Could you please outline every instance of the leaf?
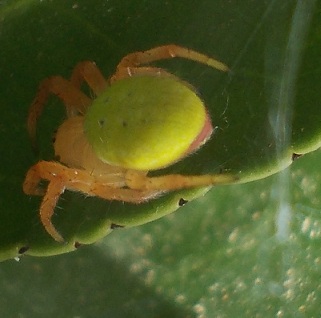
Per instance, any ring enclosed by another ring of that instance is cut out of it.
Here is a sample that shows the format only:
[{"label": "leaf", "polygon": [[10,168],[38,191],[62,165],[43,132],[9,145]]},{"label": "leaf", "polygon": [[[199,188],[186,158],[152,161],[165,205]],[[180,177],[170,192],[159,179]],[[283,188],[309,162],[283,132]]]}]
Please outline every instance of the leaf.
[{"label": "leaf", "polygon": [[8,261],[1,264],[0,313],[5,317],[20,315],[36,317],[73,317],[77,316],[90,317],[211,317],[219,315],[223,317],[268,317],[278,315],[286,317],[313,317],[319,314],[321,297],[319,276],[321,268],[320,256],[321,240],[321,178],[318,172],[321,152],[317,151],[296,161],[292,167],[281,174],[246,184],[215,188],[203,198],[188,205],[176,213],[142,226],[129,229],[118,229],[98,244],[80,248],[79,252],[48,258],[22,257],[20,262]]},{"label": "leaf", "polygon": [[190,200],[204,193],[208,189],[198,189],[179,191],[141,205],[135,206],[118,202],[108,202],[67,192],[60,201],[53,222],[66,239],[66,244],[55,243],[44,231],[39,221],[38,213],[40,198],[30,198],[23,194],[21,187],[27,169],[40,158],[49,160],[53,158],[51,136],[64,117],[63,107],[59,101],[53,98],[42,117],[39,129],[41,152],[39,158],[34,158],[25,128],[25,120],[28,108],[41,79],[54,74],[59,74],[68,78],[74,64],[85,59],[94,60],[107,76],[112,74],[119,60],[127,53],[150,48],[161,44],[176,43],[218,58],[230,66],[232,70],[230,76],[199,64],[177,59],[158,64],[195,86],[203,98],[217,127],[215,137],[196,154],[158,173],[176,172],[188,174],[217,173],[223,168],[239,175],[242,182],[258,179],[278,171],[292,163],[292,153],[303,153],[318,148],[320,143],[319,121],[320,115],[318,94],[321,82],[317,80],[320,73],[317,51],[320,47],[318,6],[312,1],[305,4],[288,1],[279,6],[277,1],[254,3],[246,0],[241,6],[232,1],[197,2],[197,10],[192,0],[185,4],[162,2],[146,2],[94,1],[88,2],[84,0],[76,3],[65,1],[44,2],[28,1],[10,2],[2,6],[1,27],[2,58],[0,62],[2,92],[0,99],[0,104],[4,110],[1,124],[2,168],[1,173],[2,207],[0,213],[1,223],[1,259],[19,256],[19,250],[32,255],[51,255],[74,250],[78,243],[89,244],[109,233],[112,224],[132,226],[148,222],[176,210],[180,198]]},{"label": "leaf", "polygon": [[[27,110],[41,79],[55,73],[68,77],[73,66],[80,60],[93,59],[106,75],[111,74],[120,58],[130,52],[172,42],[196,49],[226,62],[234,71],[228,76],[188,61],[174,60],[159,64],[194,85],[203,97],[218,128],[214,137],[200,152],[172,167],[170,172],[217,172],[221,166],[240,173],[242,182],[258,179],[280,170],[291,163],[292,153],[304,153],[319,148],[320,88],[320,1],[176,1],[122,1],[118,0],[30,1],[4,1],[0,3],[0,37],[1,41],[0,76],[0,106],[3,111],[0,123],[1,166],[0,179],[0,259],[12,258],[22,253],[40,256],[66,252],[73,248],[74,240],[90,243],[107,234],[111,222],[126,220],[133,225],[168,213],[181,197],[198,196],[194,191],[183,191],[147,205],[135,207],[86,198],[78,194],[68,193],[62,198],[54,222],[59,230],[70,239],[69,245],[58,245],[46,234],[38,220],[39,198],[30,198],[23,194],[21,187],[26,170],[37,160],[32,152],[25,128]],[[321,154],[320,149],[295,161],[291,168],[268,178],[248,183],[214,188],[204,197],[181,208],[179,212],[143,226],[117,230],[95,245],[81,248],[78,252],[50,258],[21,257],[20,263],[11,260],[1,264],[0,311],[2,317],[28,316],[37,317],[214,317],[318,317],[320,310],[320,233],[321,187],[320,166]],[[41,158],[52,159],[51,136],[63,118],[63,106],[53,98],[39,123]]]}]

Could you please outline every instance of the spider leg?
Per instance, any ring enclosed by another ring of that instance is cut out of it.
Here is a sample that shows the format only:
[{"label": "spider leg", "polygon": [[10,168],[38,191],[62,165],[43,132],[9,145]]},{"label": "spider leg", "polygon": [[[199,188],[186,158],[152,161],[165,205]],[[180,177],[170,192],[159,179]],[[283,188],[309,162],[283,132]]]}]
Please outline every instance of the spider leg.
[{"label": "spider leg", "polygon": [[27,128],[31,139],[34,146],[36,145],[36,129],[37,121],[41,114],[43,110],[45,104],[50,94],[53,94],[60,98],[65,104],[68,117],[72,117],[79,113],[85,113],[86,109],[92,102],[90,98],[89,98],[72,84],[72,83],[59,76],[53,76],[42,81],[38,88],[38,92],[31,105],[29,111],[27,122]]},{"label": "spider leg", "polygon": [[[40,216],[41,222],[47,231],[56,241],[61,242],[65,241],[62,236],[61,236],[52,224],[51,219],[54,213],[55,206],[56,206],[60,196],[65,190],[65,186],[63,182],[59,178],[55,178],[54,172],[50,171],[45,171],[45,162],[39,162],[28,170],[23,186],[23,190],[26,194],[31,195],[44,195],[40,208]],[[50,181],[46,190],[39,188],[39,183],[44,179]]]},{"label": "spider leg", "polygon": [[78,63],[73,70],[70,80],[75,87],[80,88],[82,83],[86,82],[93,91],[96,96],[100,94],[105,90],[108,85],[108,83],[94,62],[88,61],[83,61]]},{"label": "spider leg", "polygon": [[39,187],[39,185],[42,179],[43,179],[40,174],[37,168],[37,165],[33,165],[28,171],[23,184],[23,190],[25,194],[30,195],[41,195],[39,196],[45,195],[45,191]]},{"label": "spider leg", "polygon": [[130,188],[140,190],[166,191],[177,190],[185,188],[200,187],[204,186],[228,184],[233,182],[237,180],[237,176],[228,174],[204,175],[186,175],[174,174],[162,176],[150,177],[142,175],[130,170],[126,175],[126,183]]},{"label": "spider leg", "polygon": [[195,61],[212,67],[222,71],[229,71],[229,68],[223,63],[213,58],[207,56],[198,52],[182,47],[172,44],[169,45],[159,46],[146,51],[130,53],[123,58],[118,65],[115,75],[112,77],[118,77],[118,74],[124,73],[124,70],[138,67],[145,64],[164,59],[169,59],[173,58],[178,57]]},{"label": "spider leg", "polygon": [[38,188],[38,184],[42,179],[50,181],[40,207],[40,215],[41,221],[47,232],[58,242],[63,242],[63,238],[55,228],[51,221],[55,207],[60,196],[66,189],[68,190],[81,192],[89,196],[98,196],[107,200],[114,200],[135,203],[141,203],[159,195],[160,191],[150,190],[143,191],[139,190],[123,188],[122,185],[115,184],[115,181],[108,181],[108,175],[102,176],[95,176],[82,169],[76,169],[67,167],[57,162],[40,161],[29,169],[26,178],[24,182],[23,189],[26,194],[35,195],[43,194]]},{"label": "spider leg", "polygon": [[110,79],[110,83],[112,83],[116,81],[121,79],[138,75],[143,75],[164,76],[168,76],[176,78],[176,76],[168,72],[163,69],[155,67],[128,67],[130,66],[122,68],[118,68],[116,72]]},{"label": "spider leg", "polygon": [[47,188],[47,191],[44,197],[40,206],[40,219],[45,229],[56,241],[60,242],[64,242],[64,239],[56,229],[51,220],[54,213],[54,210],[56,206],[60,196],[65,190],[65,187],[62,181],[55,180],[50,182]]},{"label": "spider leg", "polygon": [[[109,200],[125,201],[132,203],[140,203],[154,197],[159,192],[153,191],[142,191],[123,188],[125,185],[125,181],[121,184],[114,179],[109,178],[108,174],[104,175],[96,176],[85,170],[73,168],[70,168],[57,162],[49,161],[40,161],[28,170],[23,189],[28,194],[38,194],[30,190],[37,181],[43,179],[57,183],[57,180],[63,183],[66,189],[73,191],[78,191],[91,196],[98,196],[104,199]],[[137,174],[144,175],[143,173],[137,171]]]}]

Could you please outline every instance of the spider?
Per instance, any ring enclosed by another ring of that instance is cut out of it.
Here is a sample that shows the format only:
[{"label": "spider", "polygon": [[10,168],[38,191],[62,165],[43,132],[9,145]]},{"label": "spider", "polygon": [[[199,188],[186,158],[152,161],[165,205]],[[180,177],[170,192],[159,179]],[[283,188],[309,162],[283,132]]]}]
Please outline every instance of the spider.
[{"label": "spider", "polygon": [[[34,145],[36,141],[36,125],[50,94],[58,96],[65,105],[67,118],[59,127],[55,136],[54,149],[57,161],[39,161],[28,170],[23,186],[24,194],[44,196],[40,208],[40,219],[46,231],[58,242],[63,242],[64,238],[56,229],[51,220],[60,195],[66,190],[78,191],[90,196],[96,196],[108,200],[116,200],[138,204],[153,199],[165,192],[186,188],[229,183],[236,178],[228,174],[204,175],[186,175],[172,174],[153,177],[148,177],[148,172],[164,168],[182,159],[195,151],[209,139],[213,131],[211,121],[204,104],[191,85],[163,69],[145,65],[154,61],[179,57],[196,61],[222,71],[229,71],[228,67],[219,61],[189,49],[172,44],[153,48],[147,51],[131,53],[122,58],[114,74],[107,81],[94,62],[84,61],[76,65],[69,81],[58,75],[44,79],[39,86],[38,92],[30,107],[27,122],[27,130]],[[85,81],[95,96],[92,100],[79,89]],[[41,185],[41,180],[46,180],[48,184],[45,188]]]}]

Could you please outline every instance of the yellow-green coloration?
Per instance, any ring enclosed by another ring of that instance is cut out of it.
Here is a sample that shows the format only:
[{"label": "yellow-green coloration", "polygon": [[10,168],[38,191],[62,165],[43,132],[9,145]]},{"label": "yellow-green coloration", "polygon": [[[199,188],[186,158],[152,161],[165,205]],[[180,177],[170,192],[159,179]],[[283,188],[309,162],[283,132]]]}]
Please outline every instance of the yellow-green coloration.
[{"label": "yellow-green coloration", "polygon": [[101,160],[110,164],[129,169],[142,170],[152,170],[159,169],[174,163],[184,156],[192,143],[202,130],[206,119],[206,112],[203,102],[189,86],[175,77],[167,76],[161,76],[143,75],[120,80],[114,83],[94,101],[85,116],[85,133],[96,154]]}]

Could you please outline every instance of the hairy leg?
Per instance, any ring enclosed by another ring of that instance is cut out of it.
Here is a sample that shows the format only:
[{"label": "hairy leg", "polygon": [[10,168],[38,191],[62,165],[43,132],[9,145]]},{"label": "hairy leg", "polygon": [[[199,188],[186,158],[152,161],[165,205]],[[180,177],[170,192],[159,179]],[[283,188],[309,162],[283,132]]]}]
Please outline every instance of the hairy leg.
[{"label": "hairy leg", "polygon": [[61,99],[65,104],[68,117],[72,117],[80,113],[85,113],[86,109],[91,104],[92,100],[88,97],[78,89],[70,82],[59,76],[54,76],[44,80],[40,83],[39,88],[37,94],[32,103],[30,107],[27,122],[27,127],[29,134],[34,146],[35,146],[36,142],[36,129],[37,121],[41,114],[43,110],[45,104],[50,94],[55,95]]},{"label": "hairy leg", "polygon": [[153,48],[149,50],[141,52],[137,52],[131,53],[125,56],[120,62],[117,67],[116,74],[112,77],[116,77],[116,78],[126,70],[134,68],[137,68],[141,65],[148,64],[152,62],[164,59],[169,59],[173,58],[178,57],[195,61],[204,64],[222,71],[228,71],[229,69],[225,64],[213,58],[207,56],[198,52],[182,47],[172,44]]},{"label": "hairy leg", "polygon": [[82,61],[76,65],[72,73],[70,80],[75,87],[80,88],[82,83],[86,82],[93,91],[96,96],[100,94],[105,90],[108,85],[108,83],[94,62],[88,61]]},{"label": "hairy leg", "polygon": [[116,73],[110,78],[110,82],[112,85],[112,83],[121,79],[138,75],[143,75],[164,76],[168,76],[177,78],[176,77],[176,76],[160,68],[152,67],[128,67],[124,68],[121,68],[117,69]]},{"label": "hairy leg", "polygon": [[160,192],[153,190],[143,191],[117,187],[113,186],[113,182],[108,181],[108,175],[99,178],[92,175],[85,170],[69,168],[59,163],[55,162],[40,161],[29,169],[23,187],[24,193],[32,195],[42,195],[44,191],[38,187],[41,180],[45,180],[50,181],[40,208],[40,215],[41,221],[47,232],[57,241],[62,242],[63,238],[57,231],[51,221],[52,216],[54,212],[55,207],[60,196],[65,190],[78,191],[90,196],[97,196],[107,200],[114,200],[135,203],[140,203],[157,196]]}]

